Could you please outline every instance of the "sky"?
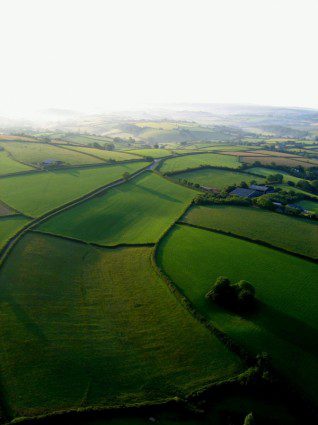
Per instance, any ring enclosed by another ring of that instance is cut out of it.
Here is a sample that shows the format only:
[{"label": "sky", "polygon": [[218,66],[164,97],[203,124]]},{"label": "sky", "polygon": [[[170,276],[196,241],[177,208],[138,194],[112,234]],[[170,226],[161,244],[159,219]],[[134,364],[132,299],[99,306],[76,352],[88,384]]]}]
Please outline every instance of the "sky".
[{"label": "sky", "polygon": [[139,107],[146,104],[207,102],[216,103],[242,103],[279,106],[292,106],[318,108],[318,34],[317,30],[318,0],[74,0],[0,0],[0,113],[10,115],[50,108],[60,108],[89,112]]}]

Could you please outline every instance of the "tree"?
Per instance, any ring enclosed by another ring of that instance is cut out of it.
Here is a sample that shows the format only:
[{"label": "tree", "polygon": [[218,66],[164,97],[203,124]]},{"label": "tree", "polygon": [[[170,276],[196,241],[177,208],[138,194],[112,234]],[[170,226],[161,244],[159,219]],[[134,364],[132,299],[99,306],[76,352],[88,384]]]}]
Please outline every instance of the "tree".
[{"label": "tree", "polygon": [[110,144],[105,144],[105,150],[112,151],[115,149],[115,145],[112,143],[108,143]]},{"label": "tree", "polygon": [[127,171],[123,173],[123,178],[125,181],[129,181],[128,180],[130,176],[130,175]]},{"label": "tree", "polygon": [[156,142],[156,144],[154,144],[154,148],[157,149],[159,148],[159,146]]},{"label": "tree", "polygon": [[230,281],[227,277],[221,276],[219,276],[215,282],[214,286],[213,287],[206,295],[206,299],[211,300],[215,302],[223,304],[227,302],[232,296],[232,291],[233,293],[231,286]]},{"label": "tree", "polygon": [[246,182],[244,181],[243,180],[240,184],[240,187],[243,188],[248,188],[248,186]]}]

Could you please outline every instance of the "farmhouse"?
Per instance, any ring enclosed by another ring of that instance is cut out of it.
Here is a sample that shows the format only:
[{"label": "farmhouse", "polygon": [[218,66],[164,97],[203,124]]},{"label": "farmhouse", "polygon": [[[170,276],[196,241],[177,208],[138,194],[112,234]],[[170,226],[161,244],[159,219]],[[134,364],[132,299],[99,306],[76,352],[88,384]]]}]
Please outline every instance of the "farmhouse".
[{"label": "farmhouse", "polygon": [[261,196],[265,194],[272,193],[274,192],[274,189],[268,186],[264,185],[263,186],[257,185],[250,185],[248,189],[246,188],[237,188],[230,192],[230,195],[235,196],[250,198]]},{"label": "farmhouse", "polygon": [[63,163],[62,161],[54,159],[46,159],[48,160],[44,160],[42,163],[43,166],[47,166],[60,165]]}]

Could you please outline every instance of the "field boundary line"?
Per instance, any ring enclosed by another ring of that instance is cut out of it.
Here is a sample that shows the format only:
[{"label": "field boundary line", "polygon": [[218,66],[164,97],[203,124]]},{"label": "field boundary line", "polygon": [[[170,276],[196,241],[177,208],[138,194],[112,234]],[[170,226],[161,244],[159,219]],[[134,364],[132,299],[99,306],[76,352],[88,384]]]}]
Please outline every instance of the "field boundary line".
[{"label": "field boundary line", "polygon": [[239,239],[262,246],[279,251],[288,255],[294,256],[299,258],[316,264],[318,263],[318,259],[311,257],[305,255],[297,252],[288,250],[269,243],[265,241],[250,238],[246,236],[241,235],[231,232],[229,232],[214,228],[210,228],[198,225],[197,225],[182,221],[178,221],[177,224],[191,227],[212,232],[213,233],[217,233],[226,236],[234,238]]},{"label": "field boundary line", "polygon": [[117,179],[112,182],[95,189],[92,191],[85,194],[78,198],[60,206],[46,213],[41,216],[36,218],[27,224],[23,227],[14,235],[10,238],[0,250],[0,269],[12,249],[21,237],[28,231],[34,229],[38,225],[46,221],[54,216],[91,199],[102,194],[110,188],[118,186],[127,182],[133,179],[143,173],[151,169],[155,161],[149,165],[149,163],[144,167],[131,174],[127,180],[123,178]]}]

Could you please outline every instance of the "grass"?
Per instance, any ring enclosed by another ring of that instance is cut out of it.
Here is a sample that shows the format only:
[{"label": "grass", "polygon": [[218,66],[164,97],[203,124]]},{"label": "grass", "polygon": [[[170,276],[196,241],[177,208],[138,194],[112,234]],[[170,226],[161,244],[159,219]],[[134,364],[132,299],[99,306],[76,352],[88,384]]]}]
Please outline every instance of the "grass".
[{"label": "grass", "polygon": [[10,238],[15,235],[18,230],[19,230],[30,221],[30,220],[25,217],[18,215],[13,215],[15,216],[5,217],[1,216],[0,219],[0,249],[3,248],[3,247]]},{"label": "grass", "polygon": [[177,180],[181,180],[185,179],[190,182],[216,189],[222,189],[230,185],[239,184],[243,181],[249,184],[251,181],[256,180],[260,184],[266,180],[264,178],[249,175],[245,173],[225,170],[211,169],[203,169],[201,170],[195,170],[173,175],[173,179]]},{"label": "grass", "polygon": [[283,182],[291,181],[295,183],[296,184],[299,180],[303,180],[278,169],[270,169],[262,167],[252,167],[245,171],[248,173],[253,173],[261,175],[265,177],[268,177],[269,175],[278,174],[282,174],[283,176]]},{"label": "grass", "polygon": [[169,172],[182,171],[188,169],[199,167],[202,165],[206,165],[223,167],[234,168],[239,168],[240,164],[237,157],[228,155],[224,155],[209,153],[204,154],[188,155],[169,159],[165,160],[159,170],[163,173]]},{"label": "grass", "polygon": [[308,200],[305,200],[297,202],[297,205],[299,205],[305,209],[316,214],[318,214],[318,202]]},{"label": "grass", "polygon": [[171,150],[165,149],[157,149],[153,148],[155,149],[137,149],[128,151],[126,152],[131,152],[129,153],[134,154],[142,156],[148,156],[154,158],[160,158],[171,155],[172,154]]},{"label": "grass", "polygon": [[129,182],[111,189],[104,195],[77,206],[57,216],[42,224],[39,229],[48,232],[75,238],[88,242],[92,242],[106,245],[146,243],[156,243],[161,235],[181,214],[196,194],[196,192],[170,182],[155,174],[148,172]]},{"label": "grass", "polygon": [[274,164],[278,166],[283,165],[281,166],[295,167],[299,165],[303,166],[305,168],[318,167],[318,161],[314,159],[307,159],[303,157],[299,157],[299,160],[295,157],[291,157],[283,156],[282,157],[276,156],[243,156],[243,154],[240,158],[240,162],[252,165],[258,160],[261,164],[268,165]]},{"label": "grass", "polygon": [[[268,352],[274,365],[298,387],[303,393],[317,402],[317,393],[318,371],[316,367],[317,358],[318,314],[316,303],[318,292],[316,281],[317,265],[307,261],[246,241],[183,225],[177,225],[161,243],[158,254],[158,263],[200,312],[210,319],[219,328],[252,353]],[[245,317],[234,314],[206,300],[205,295],[219,275],[227,276],[234,281],[245,279],[254,285],[259,303],[258,311]]]},{"label": "grass", "polygon": [[197,206],[192,208],[182,220],[188,223],[232,233],[250,238],[256,240],[260,240],[281,248],[308,256],[314,258],[318,258],[318,246],[317,242],[318,234],[318,222],[301,218],[293,217],[256,208],[217,205],[215,206]]},{"label": "grass", "polygon": [[134,160],[140,158],[136,155],[134,155],[129,153],[117,151],[110,151],[103,149],[99,149],[87,147],[75,147],[73,146],[69,148],[76,151],[77,151],[81,153],[92,155],[97,157],[105,161],[113,160],[116,161],[125,161]]},{"label": "grass", "polygon": [[153,402],[188,393],[214,381],[231,376],[243,369],[237,357],[226,349],[224,345],[189,314],[171,293],[166,285],[152,267],[151,259],[152,249],[148,247],[112,249],[95,248],[91,246],[33,233],[25,236],[14,249],[0,272],[0,300],[1,304],[0,325],[0,348],[1,382],[6,402],[13,417],[25,416],[73,408],[91,406],[111,406],[134,403]]},{"label": "grass", "polygon": [[25,214],[35,217],[43,214],[61,205],[77,198],[99,187],[107,184],[117,179],[121,178],[124,172],[132,173],[148,164],[144,162],[135,162],[133,163],[110,166],[67,169],[35,173],[21,176],[14,176],[1,179],[0,192],[0,198],[9,205]]},{"label": "grass", "polygon": [[66,164],[71,165],[92,164],[101,162],[101,160],[85,154],[62,148],[57,146],[39,143],[23,142],[6,142],[0,144],[13,158],[27,164],[37,164],[43,162],[44,160],[51,159],[63,161]]},{"label": "grass", "polygon": [[0,151],[0,175],[10,174],[11,173],[15,173],[23,171],[28,171],[33,169],[31,167],[20,163],[16,161],[11,158],[10,157],[7,152],[3,151]]}]

